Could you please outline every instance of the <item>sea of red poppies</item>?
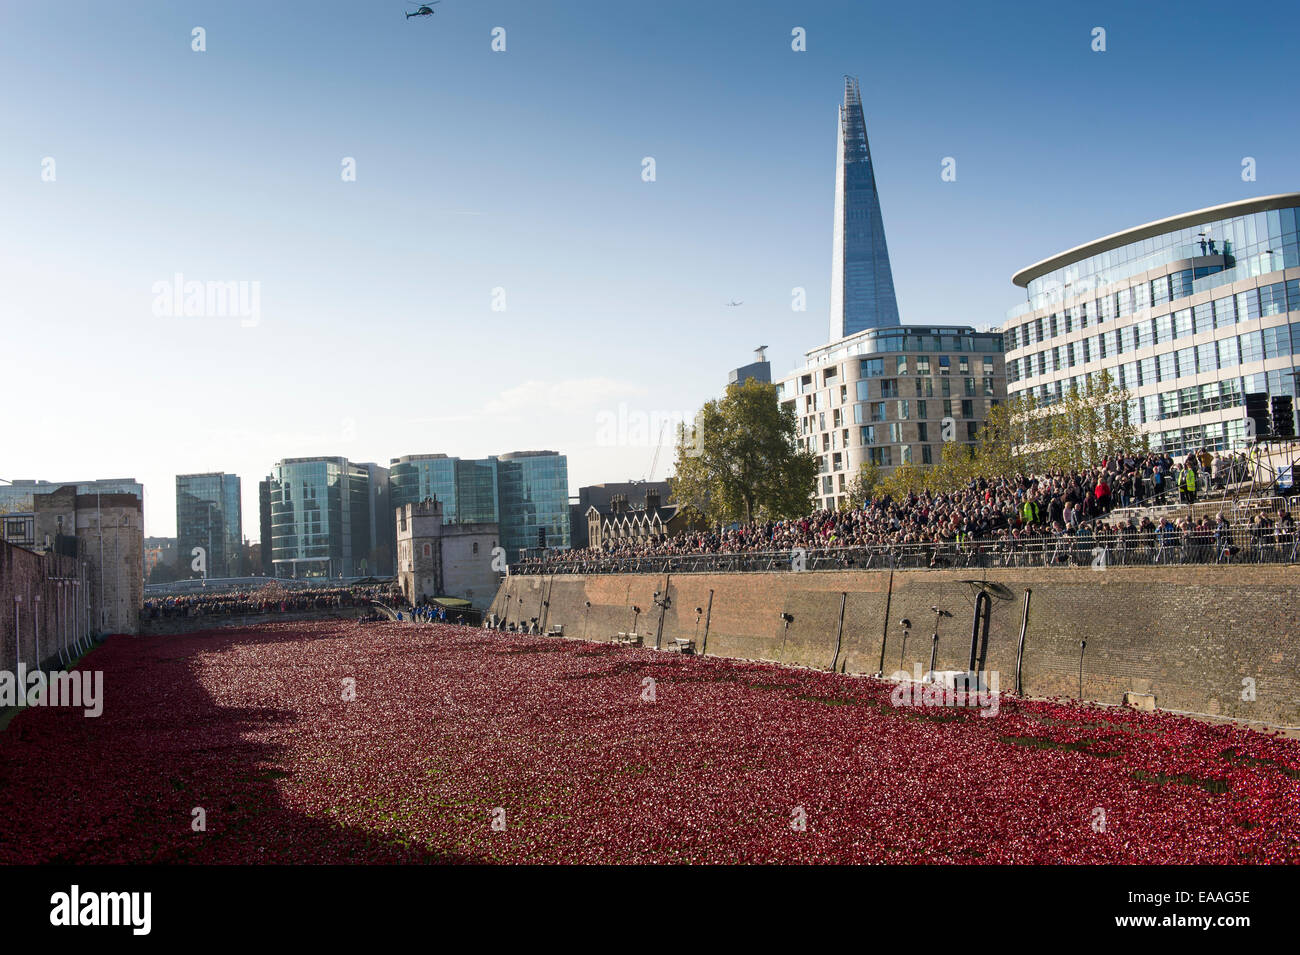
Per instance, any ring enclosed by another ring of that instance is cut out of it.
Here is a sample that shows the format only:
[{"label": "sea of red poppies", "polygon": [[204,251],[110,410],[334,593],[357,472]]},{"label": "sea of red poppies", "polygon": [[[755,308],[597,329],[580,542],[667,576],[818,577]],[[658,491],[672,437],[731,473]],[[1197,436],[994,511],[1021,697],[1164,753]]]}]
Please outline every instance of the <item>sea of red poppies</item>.
[{"label": "sea of red poppies", "polygon": [[29,708],[0,733],[0,862],[273,862],[547,862],[1224,863],[1300,862],[1300,742],[1235,727],[1121,709],[1003,698],[996,717],[950,706],[894,707],[889,683],[799,669],[445,626],[320,621],[152,638],[112,637],[80,664],[104,672],[104,710],[97,720],[68,709]]}]

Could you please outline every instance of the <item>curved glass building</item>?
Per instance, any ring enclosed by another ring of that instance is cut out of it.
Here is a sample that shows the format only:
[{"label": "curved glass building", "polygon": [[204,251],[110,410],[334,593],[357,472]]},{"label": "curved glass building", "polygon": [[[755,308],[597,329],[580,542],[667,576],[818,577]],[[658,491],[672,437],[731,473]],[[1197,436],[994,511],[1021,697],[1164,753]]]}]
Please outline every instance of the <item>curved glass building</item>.
[{"label": "curved glass building", "polygon": [[[1015,274],[1013,282],[1025,290],[1027,301],[1010,312],[1003,328],[1009,397],[1032,395],[1040,404],[1050,405],[1088,377],[1105,371],[1131,394],[1130,414],[1150,436],[1153,448],[1177,455],[1203,447],[1218,451],[1245,445],[1252,427],[1246,423],[1246,402],[1271,408],[1275,417],[1287,418],[1294,434],[1295,375],[1300,367],[1300,192],[1241,200],[1148,223],[1092,241],[1038,262]],[[1285,432],[1287,421],[1273,421],[1271,430]]]},{"label": "curved glass building", "polygon": [[444,523],[500,523],[498,495],[498,463],[495,457],[480,459],[461,459],[439,453],[435,454],[406,455],[390,460],[390,483],[393,509],[434,497],[443,504]]},{"label": "curved glass building", "polygon": [[394,511],[389,504],[388,471],[373,464],[355,464],[342,457],[287,458],[276,464],[267,480],[272,573],[278,577],[352,577],[391,573],[392,554],[391,536],[395,534]]}]

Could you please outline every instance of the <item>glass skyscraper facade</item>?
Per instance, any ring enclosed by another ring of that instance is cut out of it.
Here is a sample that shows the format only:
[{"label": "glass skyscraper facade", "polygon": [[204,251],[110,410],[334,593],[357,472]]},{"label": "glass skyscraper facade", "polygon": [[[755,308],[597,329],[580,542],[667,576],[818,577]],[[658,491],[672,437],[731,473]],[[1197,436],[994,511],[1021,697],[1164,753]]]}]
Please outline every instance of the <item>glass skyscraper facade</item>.
[{"label": "glass skyscraper facade", "polygon": [[443,504],[444,520],[449,523],[497,523],[500,539],[511,560],[517,559],[520,549],[569,549],[571,537],[566,456],[552,451],[524,451],[477,459],[460,459],[441,454],[408,455],[390,460],[393,508],[435,497]]},{"label": "glass skyscraper facade", "polygon": [[393,509],[429,498],[436,498],[443,504],[443,518],[446,523],[500,523],[500,514],[498,492],[498,462],[496,457],[481,459],[460,459],[441,454],[401,456],[390,461],[390,479]]},{"label": "glass skyscraper facade", "polygon": [[238,475],[214,472],[176,476],[176,517],[178,557],[183,570],[192,567],[194,547],[202,548],[206,556],[206,577],[211,578],[234,577],[241,573],[242,529],[241,484]]},{"label": "glass skyscraper facade", "polygon": [[844,101],[839,111],[833,239],[830,341],[835,341],[866,329],[899,325],[900,321],[875,177],[857,78],[845,77]]},{"label": "glass skyscraper facade", "polygon": [[1203,447],[1219,450],[1244,446],[1249,435],[1244,402],[1252,395],[1291,396],[1293,428],[1296,373],[1300,365],[1300,192],[1234,202],[1159,220],[1079,246],[1021,270],[1012,280],[1027,292],[1027,301],[1010,312],[1004,326],[1009,396],[1032,396],[1040,405],[1049,405],[1103,370],[1131,394],[1130,413],[1148,435],[1154,448],[1177,455]]},{"label": "glass skyscraper facade", "polygon": [[505,454],[498,456],[499,480],[499,495],[501,511],[500,534],[502,545],[512,561],[521,550],[548,549],[567,549],[571,546],[567,467],[567,457],[552,451],[528,451]]},{"label": "glass skyscraper facade", "polygon": [[267,480],[269,494],[271,566],[275,577],[355,577],[392,574],[392,546],[388,543],[395,534],[393,509],[388,499],[388,470],[372,464],[355,464],[342,457],[287,458],[276,465]]}]

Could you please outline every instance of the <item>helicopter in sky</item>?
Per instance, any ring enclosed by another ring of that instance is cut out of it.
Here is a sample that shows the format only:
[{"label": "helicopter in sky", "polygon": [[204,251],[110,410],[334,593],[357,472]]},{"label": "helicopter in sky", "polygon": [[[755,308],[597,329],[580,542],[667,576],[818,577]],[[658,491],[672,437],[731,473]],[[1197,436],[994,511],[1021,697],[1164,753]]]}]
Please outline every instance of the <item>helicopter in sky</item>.
[{"label": "helicopter in sky", "polygon": [[404,13],[407,19],[414,17],[427,17],[435,14],[431,7],[442,0],[429,0],[429,3],[420,5],[415,11]]}]

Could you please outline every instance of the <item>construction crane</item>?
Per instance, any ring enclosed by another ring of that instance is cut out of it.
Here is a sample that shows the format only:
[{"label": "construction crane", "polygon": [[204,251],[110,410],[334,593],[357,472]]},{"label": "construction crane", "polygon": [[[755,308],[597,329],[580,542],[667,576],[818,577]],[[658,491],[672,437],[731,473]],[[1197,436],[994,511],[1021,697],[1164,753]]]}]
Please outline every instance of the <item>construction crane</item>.
[{"label": "construction crane", "polygon": [[648,482],[653,479],[654,474],[663,444],[664,432],[669,422],[665,419],[661,424],[661,428],[650,466],[649,470],[644,480]]}]

